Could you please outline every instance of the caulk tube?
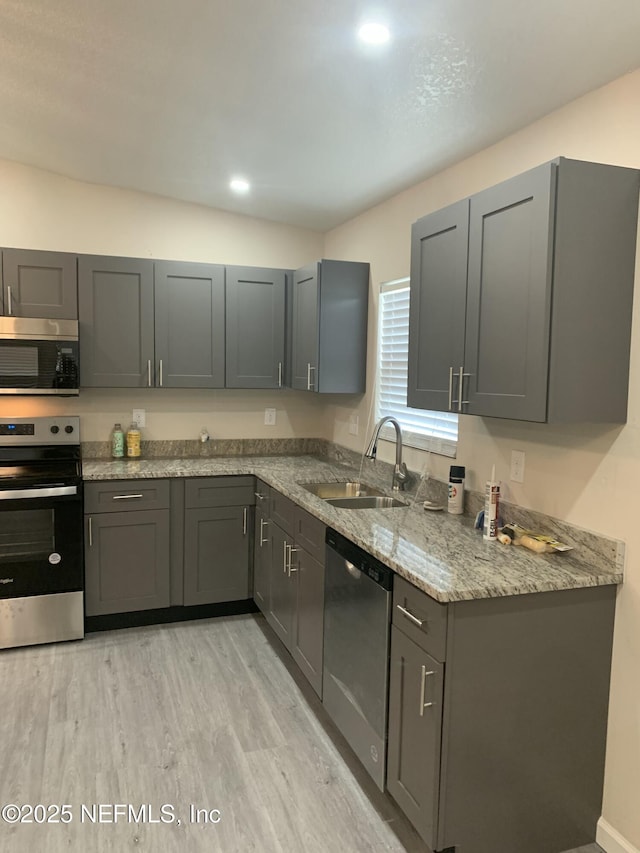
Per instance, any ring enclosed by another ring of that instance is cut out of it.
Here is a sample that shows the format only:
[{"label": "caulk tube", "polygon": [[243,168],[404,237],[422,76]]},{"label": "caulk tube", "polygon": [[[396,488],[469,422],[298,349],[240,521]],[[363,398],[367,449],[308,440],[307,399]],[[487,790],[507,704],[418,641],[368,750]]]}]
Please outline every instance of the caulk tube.
[{"label": "caulk tube", "polygon": [[483,530],[483,539],[489,541],[496,540],[498,532],[498,521],[500,490],[500,483],[495,480],[495,464],[492,467],[491,479],[486,482],[485,489],[484,523]]}]

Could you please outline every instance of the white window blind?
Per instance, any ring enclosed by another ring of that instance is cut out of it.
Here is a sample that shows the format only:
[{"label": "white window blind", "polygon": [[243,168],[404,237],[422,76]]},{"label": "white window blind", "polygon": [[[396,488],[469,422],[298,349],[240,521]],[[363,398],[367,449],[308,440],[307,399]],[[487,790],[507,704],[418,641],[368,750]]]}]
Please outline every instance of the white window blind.
[{"label": "white window blind", "polygon": [[[456,453],[458,425],[458,415],[451,413],[436,412],[408,407],[407,400],[409,309],[409,279],[383,283],[380,289],[378,325],[378,369],[376,387],[376,419],[389,415],[395,417],[402,426],[404,444],[454,457]],[[393,427],[385,426],[380,435],[390,440],[396,439]]]}]

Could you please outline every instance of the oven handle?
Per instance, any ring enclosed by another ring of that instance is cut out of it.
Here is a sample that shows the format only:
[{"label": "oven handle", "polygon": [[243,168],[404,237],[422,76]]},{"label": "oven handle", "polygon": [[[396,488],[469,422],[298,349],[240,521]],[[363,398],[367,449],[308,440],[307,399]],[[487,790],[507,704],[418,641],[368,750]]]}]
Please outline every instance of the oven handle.
[{"label": "oven handle", "polygon": [[0,490],[0,500],[35,499],[77,494],[77,486],[62,486],[60,487],[22,489]]}]

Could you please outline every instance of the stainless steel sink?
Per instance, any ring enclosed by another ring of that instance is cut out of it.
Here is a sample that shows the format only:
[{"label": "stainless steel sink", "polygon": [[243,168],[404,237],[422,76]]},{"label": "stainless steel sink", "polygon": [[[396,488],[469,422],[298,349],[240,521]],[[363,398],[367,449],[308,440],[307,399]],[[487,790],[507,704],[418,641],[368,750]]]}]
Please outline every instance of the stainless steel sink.
[{"label": "stainless steel sink", "polygon": [[398,499],[381,495],[367,495],[365,496],[360,496],[337,498],[331,498],[325,499],[327,503],[340,508],[353,509],[384,508],[407,507],[407,503]]},{"label": "stainless steel sink", "polygon": [[347,482],[327,482],[301,483],[302,486],[313,494],[325,500],[340,499],[347,499],[351,500],[355,498],[375,496],[384,496],[384,492],[373,487],[353,481]]}]

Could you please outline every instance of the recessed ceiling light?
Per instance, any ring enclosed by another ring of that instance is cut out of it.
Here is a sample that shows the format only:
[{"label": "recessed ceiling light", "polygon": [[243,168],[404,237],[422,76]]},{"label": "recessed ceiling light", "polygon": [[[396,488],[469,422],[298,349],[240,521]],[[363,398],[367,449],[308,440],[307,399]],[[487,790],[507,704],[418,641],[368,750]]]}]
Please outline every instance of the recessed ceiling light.
[{"label": "recessed ceiling light", "polygon": [[232,191],[241,194],[247,193],[250,188],[250,184],[245,178],[236,177],[231,180],[229,185]]},{"label": "recessed ceiling light", "polygon": [[367,22],[360,27],[358,31],[358,36],[360,40],[368,44],[378,45],[386,43],[390,38],[390,32],[387,26],[383,24],[375,22]]}]

